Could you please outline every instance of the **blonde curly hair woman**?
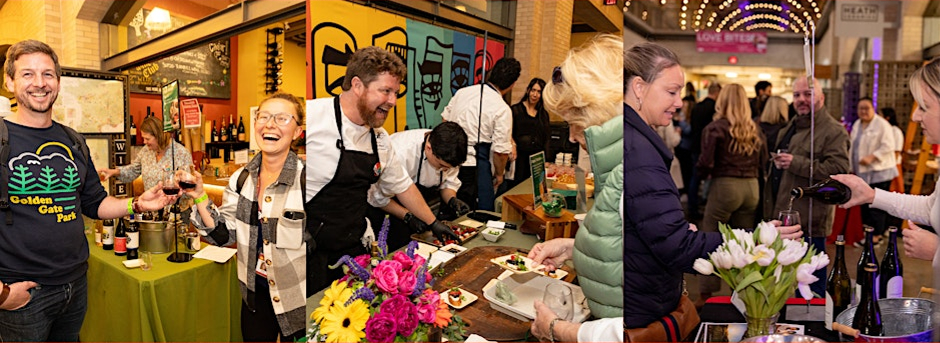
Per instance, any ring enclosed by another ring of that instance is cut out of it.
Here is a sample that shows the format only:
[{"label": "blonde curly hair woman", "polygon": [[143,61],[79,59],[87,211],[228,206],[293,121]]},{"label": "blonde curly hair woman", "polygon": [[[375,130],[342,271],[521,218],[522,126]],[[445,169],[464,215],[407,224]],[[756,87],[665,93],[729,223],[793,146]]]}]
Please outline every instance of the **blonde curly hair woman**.
[{"label": "blonde curly hair woman", "polygon": [[[753,227],[758,219],[757,211],[760,200],[759,178],[764,161],[768,161],[769,156],[763,134],[751,117],[751,111],[744,87],[739,84],[731,84],[722,88],[717,100],[714,121],[704,128],[702,139],[702,150],[697,166],[703,178],[711,177],[711,185],[708,190],[706,207],[701,229],[706,232],[718,232],[718,222],[726,223],[736,228]],[[701,299],[705,299],[721,288],[720,280],[716,277],[699,277],[700,285]]]}]

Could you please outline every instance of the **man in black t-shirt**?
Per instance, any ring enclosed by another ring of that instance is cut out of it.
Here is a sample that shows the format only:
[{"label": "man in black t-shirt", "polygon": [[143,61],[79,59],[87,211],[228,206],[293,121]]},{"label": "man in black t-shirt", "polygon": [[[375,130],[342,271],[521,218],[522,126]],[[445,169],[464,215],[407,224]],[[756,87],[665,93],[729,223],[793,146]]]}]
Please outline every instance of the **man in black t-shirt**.
[{"label": "man in black t-shirt", "polygon": [[8,184],[10,210],[0,210],[0,324],[0,341],[77,341],[87,305],[87,260],[89,253],[81,214],[96,219],[114,219],[136,212],[161,209],[175,199],[158,192],[160,185],[145,192],[138,200],[110,198],[100,184],[91,158],[80,151],[75,151],[67,128],[53,121],[51,108],[58,94],[61,72],[56,53],[47,44],[33,40],[15,43],[7,52],[4,68],[5,86],[16,96],[18,111],[5,119],[10,145],[9,161],[0,161],[0,168],[8,168]]}]

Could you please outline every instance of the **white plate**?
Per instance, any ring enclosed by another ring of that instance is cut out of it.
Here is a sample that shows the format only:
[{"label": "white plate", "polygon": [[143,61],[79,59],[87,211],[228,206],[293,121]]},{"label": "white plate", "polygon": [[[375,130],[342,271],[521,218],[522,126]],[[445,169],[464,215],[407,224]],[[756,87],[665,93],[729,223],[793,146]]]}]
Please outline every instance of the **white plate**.
[{"label": "white plate", "polygon": [[[496,291],[495,287],[496,279],[491,280],[483,289],[484,298],[489,301],[491,307],[501,312],[523,321],[535,319],[534,300],[541,300],[546,286],[550,283],[564,282],[536,274],[515,274],[508,272],[504,272],[497,279],[502,281],[517,298],[516,303],[509,305],[499,300],[495,295]],[[576,312],[572,321],[579,323],[587,319],[590,315],[590,310],[587,305],[583,291],[579,286],[568,283],[563,283],[571,288]]]},{"label": "white plate", "polygon": [[554,279],[563,279],[564,277],[568,275],[568,272],[561,269],[556,269],[555,268],[554,273],[550,274],[546,271],[542,269],[539,269],[534,272]]},{"label": "white plate", "polygon": [[[528,273],[533,271],[537,265],[534,261],[528,258],[524,255],[518,254],[510,254],[491,259],[490,261],[495,264],[503,268],[512,272],[521,274]],[[522,259],[527,270],[520,270],[514,265],[507,263],[511,256],[515,255],[517,259]]]},{"label": "white plate", "polygon": [[122,261],[123,265],[127,268],[131,269],[133,268],[137,268],[141,266],[141,260],[139,259],[134,259],[132,260],[128,260]]},{"label": "white plate", "polygon": [[457,288],[461,291],[461,297],[463,298],[460,305],[456,305],[451,303],[451,299],[448,293],[450,289],[440,293],[440,298],[446,303],[450,306],[458,310],[463,308],[477,300],[479,297],[461,288]]}]

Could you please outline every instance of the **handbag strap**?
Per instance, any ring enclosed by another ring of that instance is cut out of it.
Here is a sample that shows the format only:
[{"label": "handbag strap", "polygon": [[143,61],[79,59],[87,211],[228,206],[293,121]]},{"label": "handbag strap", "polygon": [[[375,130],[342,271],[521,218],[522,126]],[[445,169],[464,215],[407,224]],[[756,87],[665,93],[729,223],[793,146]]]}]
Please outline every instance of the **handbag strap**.
[{"label": "handbag strap", "polygon": [[680,330],[679,324],[677,319],[670,313],[666,315],[659,319],[659,322],[662,326],[665,332],[666,337],[666,341],[671,342],[677,342],[682,339],[682,334]]}]

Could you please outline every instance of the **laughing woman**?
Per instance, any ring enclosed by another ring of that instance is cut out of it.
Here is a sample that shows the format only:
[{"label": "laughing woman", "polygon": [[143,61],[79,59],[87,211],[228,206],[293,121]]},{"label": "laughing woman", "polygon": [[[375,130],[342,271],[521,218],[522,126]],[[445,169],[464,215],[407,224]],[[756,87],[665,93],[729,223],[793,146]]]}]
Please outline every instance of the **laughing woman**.
[{"label": "laughing woman", "polygon": [[[261,151],[244,167],[233,173],[225,190],[222,207],[218,207],[207,199],[200,174],[195,175],[196,187],[185,192],[195,199],[197,210],[192,212],[192,222],[208,242],[221,246],[237,242],[237,271],[242,297],[241,322],[244,341],[275,341],[280,335],[280,341],[293,341],[303,336],[305,327],[306,273],[306,245],[303,237],[305,218],[302,205],[304,183],[301,178],[304,164],[290,148],[292,142],[299,137],[303,129],[304,107],[293,95],[277,92],[261,102],[254,124],[254,137]],[[243,173],[248,173],[241,186],[238,180]]]}]

